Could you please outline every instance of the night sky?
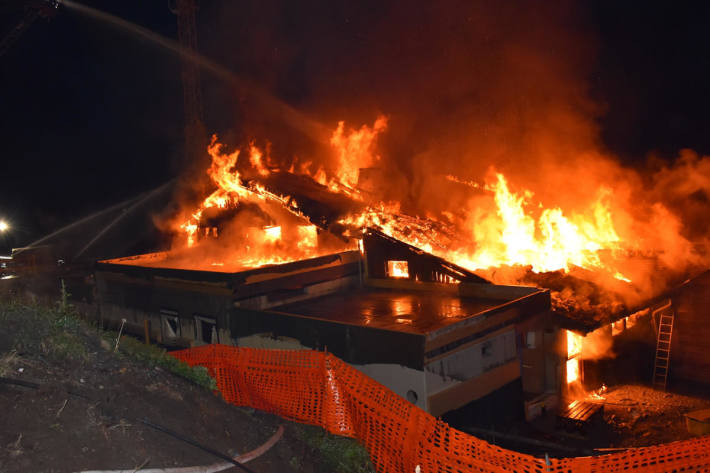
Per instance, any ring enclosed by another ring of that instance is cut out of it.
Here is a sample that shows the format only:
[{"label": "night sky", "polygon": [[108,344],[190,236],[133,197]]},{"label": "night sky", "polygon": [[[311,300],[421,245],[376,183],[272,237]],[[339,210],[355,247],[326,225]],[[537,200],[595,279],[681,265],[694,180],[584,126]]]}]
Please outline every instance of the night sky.
[{"label": "night sky", "polygon": [[[0,217],[12,222],[14,231],[0,246],[22,245],[79,217],[158,186],[179,174],[183,141],[182,90],[178,57],[131,35],[61,6],[51,20],[38,19],[0,60],[1,119]],[[451,9],[452,15],[420,13],[416,2],[289,1],[241,2],[203,0],[198,15],[199,52],[330,125],[341,117],[370,123],[376,113],[397,110],[397,101],[418,100],[426,89],[426,80],[414,86],[417,96],[408,98],[406,83],[416,74],[426,78],[429,59],[447,55],[447,45],[462,43],[465,15],[455,14],[471,2],[436,2],[437,8]],[[702,154],[710,153],[710,94],[706,93],[710,78],[710,5],[591,1],[568,6],[553,21],[566,32],[552,39],[553,45],[571,31],[576,35],[564,46],[596,107],[594,114],[604,148],[628,164],[642,163],[650,153],[671,161],[681,148],[691,148]],[[269,128],[271,119],[245,121],[243,97],[234,86],[202,73],[206,129],[238,142],[249,130]],[[168,10],[166,2],[85,0],[85,4],[111,13],[177,40],[176,17]],[[503,12],[490,12],[490,6],[475,13],[496,18],[474,22],[482,38],[489,38],[481,24],[524,30],[527,21],[545,22],[531,13],[537,2],[523,2]],[[0,34],[4,35],[22,17],[23,2],[7,1],[0,8]],[[465,55],[466,47],[458,47],[452,54],[455,59]],[[508,32],[493,31],[493,43]],[[391,89],[398,98],[386,101]]]}]

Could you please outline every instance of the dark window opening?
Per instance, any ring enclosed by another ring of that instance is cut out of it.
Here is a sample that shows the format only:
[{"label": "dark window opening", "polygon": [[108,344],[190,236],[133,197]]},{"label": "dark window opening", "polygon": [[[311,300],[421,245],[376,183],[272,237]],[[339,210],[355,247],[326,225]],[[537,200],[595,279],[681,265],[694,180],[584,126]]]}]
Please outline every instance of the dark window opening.
[{"label": "dark window opening", "polygon": [[164,309],[160,311],[161,321],[161,329],[162,335],[165,340],[174,339],[180,337],[181,331],[180,323],[179,318],[177,312],[170,310],[164,310]]},{"label": "dark window opening", "polygon": [[207,344],[212,344],[219,343],[219,339],[216,321],[215,319],[201,316],[195,316],[195,340]]}]

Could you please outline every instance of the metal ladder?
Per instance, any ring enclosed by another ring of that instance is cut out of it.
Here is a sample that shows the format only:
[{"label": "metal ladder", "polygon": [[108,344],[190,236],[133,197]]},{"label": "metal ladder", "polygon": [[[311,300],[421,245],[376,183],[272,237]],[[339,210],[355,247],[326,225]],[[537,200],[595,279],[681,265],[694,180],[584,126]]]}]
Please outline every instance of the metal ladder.
[{"label": "metal ladder", "polygon": [[669,367],[671,344],[674,320],[674,313],[669,300],[668,304],[657,310],[660,314],[658,326],[657,343],[653,377],[653,387],[659,389],[666,390]]}]

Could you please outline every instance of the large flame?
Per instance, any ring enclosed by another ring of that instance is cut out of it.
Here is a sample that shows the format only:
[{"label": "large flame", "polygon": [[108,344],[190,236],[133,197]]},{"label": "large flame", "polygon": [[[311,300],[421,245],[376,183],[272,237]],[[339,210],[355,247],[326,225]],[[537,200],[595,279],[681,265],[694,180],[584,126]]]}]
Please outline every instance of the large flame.
[{"label": "large flame", "polygon": [[[224,146],[214,134],[207,150],[211,158],[211,164],[207,172],[216,189],[182,220],[177,225],[187,247],[204,246],[209,246],[209,237],[220,237],[217,227],[209,228],[201,227],[207,209],[239,209],[241,204],[256,204],[262,207],[268,203],[279,204],[301,220],[289,233],[288,239],[281,235],[288,223],[282,222],[257,223],[254,229],[247,221],[237,238],[241,243],[238,249],[217,251],[219,261],[210,263],[211,266],[225,267],[224,261],[239,262],[239,266],[249,267],[285,262],[315,256],[333,247],[318,249],[318,229],[302,214],[294,198],[273,193],[257,182],[245,182],[237,168],[240,149],[228,153],[224,151]],[[332,134],[330,141],[336,165],[330,173],[321,165],[315,172],[311,171],[312,161],[299,162],[295,157],[288,166],[288,172],[309,176],[333,192],[341,193],[358,200],[362,199],[356,188],[360,169],[372,166],[380,158],[374,151],[374,144],[377,137],[387,126],[387,119],[382,115],[370,126],[364,125],[357,129],[346,130],[345,124],[342,120]],[[268,154],[252,142],[248,145],[249,163],[255,177],[266,177],[280,168],[272,163]],[[334,249],[343,249],[351,246],[340,241]]]},{"label": "large flame", "polygon": [[[211,266],[228,270],[282,263],[317,256],[323,253],[318,247],[318,230],[300,212],[295,198],[274,194],[258,183],[247,185],[237,168],[240,150],[227,153],[214,135],[208,148],[212,161],[207,173],[216,187],[185,220],[177,224],[186,247],[204,250],[201,258],[196,258],[195,254],[181,256],[178,251],[172,255],[174,265],[187,266],[186,259],[192,258],[191,267]],[[204,227],[202,221],[208,209],[234,210],[236,215],[244,204],[256,205],[260,209],[257,215],[247,213],[245,218],[235,217],[238,222],[227,222],[228,236],[232,241],[221,240],[218,245],[214,237],[221,237],[217,227]],[[264,159],[264,152],[252,142],[249,146],[249,163],[259,176],[267,176],[272,173]],[[269,207],[276,207],[276,212],[269,212]]]},{"label": "large flame", "polygon": [[582,350],[583,341],[583,337],[569,330],[566,330],[567,346],[567,358],[570,359],[575,357],[581,354]]},{"label": "large flame", "polygon": [[[227,153],[214,136],[208,148],[212,162],[207,172],[216,189],[191,210],[184,211],[177,225],[184,247],[209,246],[218,236],[220,245],[213,244],[209,260],[217,266],[229,266],[236,261],[251,266],[296,260],[350,247],[342,238],[358,238],[364,227],[375,227],[386,234],[472,270],[497,271],[492,277],[495,282],[511,283],[526,282],[497,279],[501,268],[523,268],[534,273],[583,270],[592,274],[615,291],[624,284],[651,285],[656,267],[631,259],[631,254],[658,254],[658,260],[667,266],[678,265],[676,260],[690,261],[694,254],[691,245],[681,237],[682,222],[660,202],[654,201],[639,210],[630,209],[631,192],[620,194],[618,188],[606,184],[602,169],[582,197],[571,198],[573,187],[555,189],[558,199],[555,205],[547,205],[543,200],[550,192],[537,195],[525,187],[520,175],[510,175],[491,168],[487,178],[480,183],[463,176],[442,173],[441,194],[447,194],[446,186],[466,189],[469,197],[456,206],[435,212],[423,208],[413,211],[410,198],[402,192],[402,200],[378,199],[378,188],[390,189],[390,169],[377,152],[377,137],[387,129],[387,119],[381,115],[370,125],[350,127],[340,120],[330,136],[328,159],[299,159],[295,157],[271,157],[270,147],[262,149],[252,141],[241,151],[248,154],[248,162],[239,162],[240,150]],[[280,194],[262,184],[277,172],[308,176],[329,192],[345,195],[362,209],[337,217],[339,242],[326,248],[319,242],[327,232],[322,221],[316,222],[324,231],[317,230],[292,196]],[[222,210],[238,215],[239,224],[231,226],[226,233],[208,223]],[[376,168],[367,175],[376,177],[365,193],[360,188],[363,168]],[[562,171],[551,182],[572,182]],[[688,158],[685,167],[698,166],[705,161]],[[675,176],[669,171],[664,170],[665,183]],[[257,206],[259,211],[241,211]],[[274,212],[273,207],[279,207],[284,212]]]},{"label": "large flame", "polygon": [[[448,175],[449,180],[489,191],[495,204],[495,212],[483,213],[472,210],[464,219],[464,225],[453,226],[432,217],[424,218],[408,216],[401,212],[401,204],[396,201],[370,203],[364,211],[342,217],[339,222],[351,228],[377,227],[385,233],[412,245],[447,258],[460,265],[474,270],[509,265],[529,266],[536,272],[567,270],[572,266],[608,272],[618,279],[629,281],[618,269],[609,266],[598,256],[601,250],[620,249],[620,239],[615,229],[608,202],[610,191],[602,187],[586,213],[566,215],[560,207],[536,209],[531,204],[532,192],[525,190],[512,192],[505,176],[498,171],[494,180],[483,186]],[[357,186],[360,169],[372,166],[380,158],[373,149],[376,138],[387,127],[387,120],[380,116],[371,127],[365,125],[347,132],[343,121],[339,122],[330,140],[337,166],[336,172],[329,176],[322,165],[312,173],[310,160],[298,165],[294,158],[288,172],[308,175],[334,192],[339,192],[360,199]],[[247,187],[236,168],[240,152],[223,153],[223,146],[214,135],[208,149],[213,162],[207,172],[216,188],[180,226],[185,235],[188,247],[195,245],[200,221],[206,209],[236,207],[242,202],[264,201],[268,198],[281,202],[290,210],[298,214],[298,205],[292,198],[273,194],[257,184]],[[264,158],[264,152],[252,142],[249,146],[249,163],[258,176],[268,176],[271,172]],[[293,247],[293,258],[304,257],[303,249],[312,250],[315,246],[315,226],[310,230],[299,230],[297,243]],[[271,225],[260,239],[252,233],[249,247],[269,245],[281,240],[271,233],[281,226]],[[280,262],[291,258],[272,255],[268,258],[257,258],[253,263]]]},{"label": "large flame", "polygon": [[[603,187],[585,214],[576,213],[569,216],[560,208],[541,208],[530,205],[533,194],[525,190],[517,194],[511,191],[503,173],[495,173],[495,181],[483,186],[467,184],[490,192],[495,204],[491,212],[483,213],[478,209],[472,209],[466,217],[464,225],[452,226],[436,219],[402,216],[399,202],[383,202],[369,207],[363,212],[343,218],[340,223],[356,227],[373,226],[391,236],[424,250],[441,256],[459,265],[473,270],[508,265],[529,266],[535,273],[560,270],[568,271],[574,266],[596,271],[604,271],[621,280],[629,282],[619,269],[604,262],[599,254],[603,251],[613,251],[622,249],[621,241],[615,229],[608,201],[611,192]],[[449,180],[462,181],[450,175]],[[534,217],[531,207],[538,212]]]},{"label": "large flame", "polygon": [[539,215],[536,219],[529,209],[533,194],[526,190],[518,194],[511,191],[503,173],[495,173],[496,181],[484,187],[495,194],[496,212],[478,217],[469,223],[476,246],[473,254],[453,257],[462,265],[474,269],[494,267],[504,265],[516,265],[531,266],[533,271],[540,272],[563,270],[568,271],[572,265],[592,270],[603,270],[611,272],[616,278],[627,280],[617,269],[607,266],[600,257],[600,250],[616,250],[621,248],[620,239],[615,229],[608,204],[610,190],[602,188],[586,214],[574,214],[567,216],[559,207],[538,209]]},{"label": "large flame", "polygon": [[345,134],[345,121],[340,121],[330,140],[337,153],[337,181],[352,188],[358,184],[359,169],[371,167],[380,159],[378,155],[374,154],[373,144],[378,134],[385,130],[387,123],[386,117],[380,116],[371,128],[364,124],[359,130],[352,130]]},{"label": "large flame", "polygon": [[567,360],[566,365],[566,380],[567,384],[571,384],[579,379],[580,372],[579,365],[579,359],[575,358]]}]

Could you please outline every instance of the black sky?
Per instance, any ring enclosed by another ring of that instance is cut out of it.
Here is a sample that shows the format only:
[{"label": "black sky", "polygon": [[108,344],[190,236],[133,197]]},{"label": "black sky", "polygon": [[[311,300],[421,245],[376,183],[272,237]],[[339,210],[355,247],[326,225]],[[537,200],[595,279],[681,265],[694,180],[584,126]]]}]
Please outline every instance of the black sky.
[{"label": "black sky", "polygon": [[[0,216],[14,223],[13,245],[25,244],[71,220],[154,187],[176,175],[182,144],[182,96],[179,62],[175,56],[116,29],[61,7],[52,21],[38,20],[0,61],[0,139],[2,154],[0,169]],[[387,61],[388,79],[371,85],[381,95],[396,84],[398,67],[402,67],[402,82],[418,66],[416,48],[432,42],[439,48],[458,40],[458,18],[446,19],[452,26],[430,28],[415,1],[405,12],[401,2],[301,1],[229,2],[225,0],[204,0],[197,18],[201,52],[239,74],[250,78],[288,103],[316,114],[329,123],[359,98],[353,71],[377,67],[376,60]],[[603,1],[588,1],[564,7],[573,11],[568,30],[581,30],[584,38],[577,60],[594,102],[601,106],[596,117],[604,147],[627,163],[642,162],[650,152],[671,160],[681,148],[692,148],[702,154],[710,153],[710,93],[710,38],[705,29],[710,20],[710,5]],[[241,94],[228,85],[203,74],[207,128],[237,140],[243,133]],[[175,17],[164,2],[87,0],[83,3],[114,14],[170,38],[177,38]],[[0,9],[0,34],[5,34],[22,15],[22,2],[9,2]],[[378,111],[373,94],[363,94],[353,120],[371,121]],[[395,50],[376,42],[400,37],[406,39],[400,63]],[[321,106],[339,92],[350,97],[330,108]],[[526,18],[531,14],[508,8],[499,15]],[[380,49],[387,51],[379,56],[370,52]],[[512,28],[515,22],[500,22]]]}]

